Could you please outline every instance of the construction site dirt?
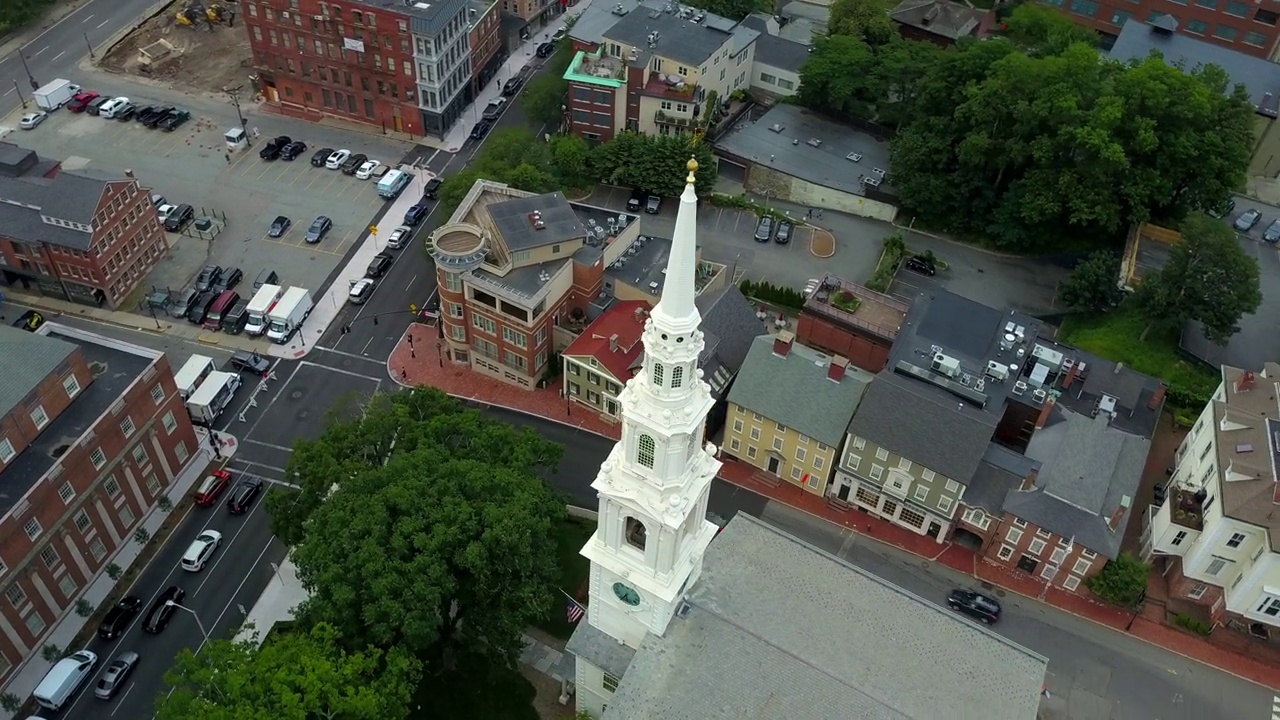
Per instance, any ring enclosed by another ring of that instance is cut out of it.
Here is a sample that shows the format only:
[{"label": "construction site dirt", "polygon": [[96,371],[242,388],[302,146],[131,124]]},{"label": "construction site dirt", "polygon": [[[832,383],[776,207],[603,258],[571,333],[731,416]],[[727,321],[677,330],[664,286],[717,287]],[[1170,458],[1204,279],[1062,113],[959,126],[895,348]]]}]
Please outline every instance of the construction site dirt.
[{"label": "construction site dirt", "polygon": [[250,78],[253,74],[250,45],[245,25],[235,13],[235,6],[175,0],[112,47],[103,58],[100,66],[106,70],[147,78],[187,89],[216,93],[227,87],[251,86]]}]

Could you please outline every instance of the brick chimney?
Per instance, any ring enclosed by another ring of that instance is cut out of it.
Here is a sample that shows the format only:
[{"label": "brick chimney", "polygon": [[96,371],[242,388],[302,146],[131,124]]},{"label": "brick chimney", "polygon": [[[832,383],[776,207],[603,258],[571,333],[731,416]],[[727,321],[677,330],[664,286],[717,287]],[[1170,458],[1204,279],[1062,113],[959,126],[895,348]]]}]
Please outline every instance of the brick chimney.
[{"label": "brick chimney", "polygon": [[1242,373],[1235,383],[1235,391],[1238,393],[1243,393],[1251,391],[1255,387],[1256,381],[1255,372],[1246,370]]},{"label": "brick chimney", "polygon": [[1148,409],[1155,410],[1159,408],[1165,396],[1167,387],[1162,383],[1152,395],[1148,404]]},{"label": "brick chimney", "polygon": [[619,348],[619,336],[616,332],[609,337],[610,351],[613,352],[617,352]]},{"label": "brick chimney", "polygon": [[778,356],[783,357],[787,357],[791,349],[792,344],[794,340],[794,334],[789,331],[780,331],[775,335],[773,347],[773,353]]},{"label": "brick chimney", "polygon": [[1128,495],[1122,497],[1120,504],[1112,514],[1108,522],[1110,529],[1114,532],[1118,531],[1120,523],[1131,504],[1132,500]]},{"label": "brick chimney", "polygon": [[1047,422],[1055,403],[1052,398],[1046,398],[1044,403],[1035,423],[1035,428],[1040,429],[1044,428]]},{"label": "brick chimney", "polygon": [[1069,389],[1077,378],[1084,364],[1076,360],[1072,365],[1067,374],[1061,382],[1061,386],[1064,390]]},{"label": "brick chimney", "polygon": [[1038,477],[1038,470],[1033,468],[1024,479],[1020,487],[1020,491],[1029,491],[1035,489],[1035,482]]},{"label": "brick chimney", "polygon": [[849,362],[846,358],[839,356],[833,356],[828,366],[828,372],[827,377],[834,382],[839,383],[843,378],[846,372]]}]

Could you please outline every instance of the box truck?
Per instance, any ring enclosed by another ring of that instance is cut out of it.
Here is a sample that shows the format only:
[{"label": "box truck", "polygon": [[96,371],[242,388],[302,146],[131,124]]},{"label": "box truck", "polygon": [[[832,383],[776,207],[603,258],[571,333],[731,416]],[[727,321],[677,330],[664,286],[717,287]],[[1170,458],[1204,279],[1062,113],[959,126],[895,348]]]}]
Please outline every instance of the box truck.
[{"label": "box truck", "polygon": [[283,289],[277,285],[267,284],[258,289],[248,305],[248,321],[245,327],[245,332],[251,336],[259,336],[265,333],[269,324],[268,314],[275,307],[282,295]]},{"label": "box truck", "polygon": [[215,371],[209,374],[187,401],[187,410],[194,423],[210,427],[231,401],[242,382],[238,373]]},{"label": "box truck", "polygon": [[174,377],[179,394],[184,400],[188,399],[210,373],[217,369],[212,358],[198,354],[191,356]]},{"label": "box truck", "polygon": [[281,344],[287,343],[293,334],[300,326],[312,310],[313,302],[308,290],[304,288],[290,287],[283,295],[280,300],[268,314],[270,322],[266,337],[275,342]]},{"label": "box truck", "polygon": [[65,79],[55,79],[34,91],[33,96],[38,107],[47,111],[52,111],[62,107],[72,100],[81,88]]}]

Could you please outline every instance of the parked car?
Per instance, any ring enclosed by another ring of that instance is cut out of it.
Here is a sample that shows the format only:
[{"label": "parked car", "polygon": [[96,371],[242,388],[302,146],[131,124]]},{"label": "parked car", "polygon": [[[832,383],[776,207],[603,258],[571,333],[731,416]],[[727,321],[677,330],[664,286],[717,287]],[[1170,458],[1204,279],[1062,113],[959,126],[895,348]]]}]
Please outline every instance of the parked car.
[{"label": "parked car", "polygon": [[654,195],[649,195],[646,202],[645,212],[649,214],[659,214],[661,207],[661,197]]},{"label": "parked car", "polygon": [[482,119],[492,122],[496,122],[499,118],[507,105],[507,98],[503,97],[497,97],[490,101],[486,106],[482,114]]},{"label": "parked car", "polygon": [[45,319],[42,313],[33,310],[29,310],[20,315],[12,326],[31,332],[38,330],[44,324]]},{"label": "parked car", "polygon": [[163,107],[155,105],[146,105],[138,107],[134,114],[134,118],[133,119],[140,123],[155,113],[160,111]]},{"label": "parked car", "polygon": [[114,604],[98,626],[97,633],[100,638],[105,641],[111,641],[122,635],[130,623],[142,608],[143,602],[140,598],[131,595],[123,598]]},{"label": "parked car", "polygon": [[379,164],[370,174],[370,179],[376,182],[389,172],[390,166],[383,164]]},{"label": "parked car", "polygon": [[214,470],[203,479],[193,495],[194,502],[197,506],[206,507],[213,505],[221,494],[230,486],[232,479],[231,473],[224,469],[219,468]]},{"label": "parked car", "polygon": [[567,31],[565,27],[561,27],[551,36],[550,42],[554,44],[560,42],[567,35]]},{"label": "parked car", "polygon": [[222,534],[214,530],[207,529],[202,531],[190,545],[181,560],[181,565],[184,570],[191,572],[200,572],[212,557],[214,553],[220,545],[222,540]]},{"label": "parked car", "polygon": [[626,205],[628,211],[638,213],[642,210],[648,197],[646,193],[637,188],[632,190]]},{"label": "parked car", "polygon": [[486,120],[481,120],[474,125],[470,133],[470,138],[473,140],[478,141],[484,138],[492,126],[490,122]]},{"label": "parked car", "polygon": [[376,285],[376,280],[369,278],[365,278],[351,282],[348,299],[351,304],[362,304],[371,296]]},{"label": "parked car", "polygon": [[168,132],[172,132],[190,119],[192,115],[188,110],[178,109],[171,112],[164,117],[157,123],[157,127],[163,131]]},{"label": "parked car", "polygon": [[223,273],[223,267],[216,265],[205,265],[197,277],[195,283],[195,290],[199,292],[207,291],[213,288],[219,281]]},{"label": "parked car", "polygon": [[402,248],[411,240],[413,233],[413,229],[405,224],[394,229],[387,240],[387,248],[398,250]]},{"label": "parked car", "polygon": [[197,325],[202,325],[207,317],[211,307],[221,293],[221,291],[215,289],[211,289],[203,292],[198,296],[188,310],[187,318],[190,323]]},{"label": "parked car", "polygon": [[1233,223],[1234,228],[1240,232],[1247,232],[1257,225],[1261,219],[1261,212],[1255,208],[1249,208],[1242,213]]},{"label": "parked car", "polygon": [[325,168],[332,170],[339,170],[351,155],[351,151],[344,149],[340,149],[333,152],[327,159],[325,163]]},{"label": "parked car", "polygon": [[192,305],[201,292],[193,287],[182,291],[174,297],[172,302],[168,310],[170,317],[177,319],[182,319],[186,317]]},{"label": "parked car", "polygon": [[327,216],[320,215],[316,218],[308,229],[305,237],[305,241],[310,244],[319,243],[327,232],[331,230],[333,225],[332,220]]},{"label": "parked car", "polygon": [[232,492],[227,504],[229,513],[234,515],[243,514],[248,511],[254,500],[261,493],[263,482],[257,479],[242,479]]},{"label": "parked car", "polygon": [[371,178],[373,174],[382,164],[376,160],[365,160],[355,172],[356,179],[367,180]]},{"label": "parked car", "polygon": [[349,156],[347,160],[343,162],[340,169],[343,174],[348,175],[354,175],[365,162],[368,159],[366,155],[357,153]]},{"label": "parked car", "polygon": [[85,107],[85,114],[95,116],[100,116],[101,108],[112,100],[111,98],[104,96],[100,96],[89,102]]},{"label": "parked car", "polygon": [[759,220],[754,235],[754,239],[758,242],[769,242],[772,237],[774,229],[774,218],[769,215],[764,215]]},{"label": "parked car", "polygon": [[121,96],[107,100],[99,108],[97,114],[101,117],[109,119],[114,118],[116,113],[122,108],[129,104],[129,98]]},{"label": "parked car", "polygon": [[290,228],[292,224],[290,218],[282,215],[276,217],[273,221],[268,232],[268,236],[274,238],[282,237]]},{"label": "parked car", "polygon": [[1218,219],[1222,219],[1233,212],[1236,206],[1235,199],[1229,199],[1219,205],[1206,211],[1212,217]]},{"label": "parked car", "polygon": [[1280,242],[1280,219],[1272,221],[1264,232],[1263,237],[1264,241],[1271,243],[1275,243]]},{"label": "parked car", "polygon": [[127,122],[134,119],[138,110],[137,106],[131,103],[117,111],[113,118],[121,122]]},{"label": "parked car", "polygon": [[143,626],[145,632],[155,634],[162,632],[170,622],[176,609],[171,603],[180,603],[185,597],[185,592],[181,587],[174,585],[167,588],[153,602]]},{"label": "parked car", "polygon": [[260,150],[259,153],[261,159],[267,161],[272,161],[278,159],[281,155],[285,147],[292,143],[292,139],[287,136],[278,136],[268,141]]},{"label": "parked car", "polygon": [[537,46],[535,53],[538,58],[547,58],[554,52],[555,48],[554,44],[549,42],[545,42]]},{"label": "parked car", "polygon": [[172,232],[181,232],[188,224],[194,220],[194,209],[191,205],[183,203],[179,205],[165,217],[164,224],[164,230]]},{"label": "parked car", "polygon": [[165,196],[161,194],[157,193],[153,193],[150,198],[152,205],[158,208],[163,205],[167,204],[167,200]]},{"label": "parked car", "polygon": [[26,130],[31,130],[37,127],[48,117],[48,113],[43,111],[25,113],[20,120],[20,128]]},{"label": "parked car", "polygon": [[161,121],[172,113],[178,109],[170,105],[157,110],[141,121],[144,126],[152,129],[156,128]]},{"label": "parked car", "polygon": [[293,141],[284,146],[281,150],[280,155],[280,159],[287,161],[292,161],[298,157],[306,151],[307,145],[301,141]]},{"label": "parked car", "polygon": [[123,687],[140,660],[138,653],[131,651],[127,651],[118,655],[106,668],[96,684],[94,694],[98,699],[109,700]]},{"label": "parked car", "polygon": [[928,257],[923,255],[914,255],[907,258],[904,264],[905,268],[927,276],[934,276],[936,273],[936,265],[934,261]]},{"label": "parked car", "polygon": [[999,620],[1001,613],[1001,607],[998,600],[978,592],[960,589],[954,589],[949,594],[947,600],[948,607],[955,611],[969,615],[983,624],[993,624]]},{"label": "parked car", "polygon": [[429,205],[424,198],[408,209],[404,216],[404,224],[411,226],[416,226],[426,217],[430,210]]},{"label": "parked car", "polygon": [[383,252],[374,256],[366,271],[365,278],[377,278],[383,276],[392,265],[394,261],[393,255]]},{"label": "parked car", "polygon": [[785,244],[789,243],[793,231],[793,227],[792,223],[786,220],[782,220],[778,224],[774,237],[775,242],[779,244]]},{"label": "parked car", "polygon": [[424,187],[423,194],[424,198],[436,199],[439,188],[443,185],[443,179],[438,176],[428,179]]},{"label": "parked car", "polygon": [[271,361],[255,352],[242,352],[234,354],[230,360],[230,364],[233,369],[240,373],[249,373],[261,376],[266,376],[271,367]]},{"label": "parked car", "polygon": [[241,269],[236,267],[225,268],[219,279],[213,285],[210,289],[219,290],[228,290],[237,286],[243,280],[243,273]]},{"label": "parked car", "polygon": [[326,147],[318,150],[311,156],[311,164],[316,167],[323,167],[329,157],[333,154],[334,150]]},{"label": "parked car", "polygon": [[521,74],[509,79],[503,84],[502,91],[503,96],[507,97],[511,97],[517,94],[524,83],[524,78]]},{"label": "parked car", "polygon": [[100,97],[99,93],[95,91],[82,91],[76,95],[66,106],[69,111],[76,113],[80,113],[85,111],[88,105]]},{"label": "parked car", "polygon": [[177,204],[172,204],[163,203],[157,206],[157,216],[160,222],[163,223],[173,211],[177,209]]}]

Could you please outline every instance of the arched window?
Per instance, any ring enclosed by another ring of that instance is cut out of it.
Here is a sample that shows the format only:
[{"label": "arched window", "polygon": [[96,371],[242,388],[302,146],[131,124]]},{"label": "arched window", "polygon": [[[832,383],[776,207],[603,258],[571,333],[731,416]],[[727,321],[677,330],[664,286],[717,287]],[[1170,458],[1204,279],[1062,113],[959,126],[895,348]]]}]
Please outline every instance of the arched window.
[{"label": "arched window", "polygon": [[653,469],[655,462],[656,444],[654,438],[648,435],[641,435],[638,441],[638,445],[637,460],[640,465]]},{"label": "arched window", "polygon": [[336,20],[342,20],[342,8],[336,4],[331,6],[332,11],[333,15]]},{"label": "arched window", "polygon": [[358,25],[363,23],[363,14],[358,10],[353,10],[352,17],[354,23]]},{"label": "arched window", "polygon": [[682,387],[683,377],[683,372],[684,368],[682,366],[673,367],[671,386],[673,389]]},{"label": "arched window", "polygon": [[643,551],[645,550],[647,535],[647,530],[643,523],[635,518],[631,517],[627,517],[625,521],[625,538],[627,543],[633,547]]},{"label": "arched window", "polygon": [[662,386],[664,382],[664,366],[660,363],[654,363],[652,373],[652,380],[655,385]]}]

